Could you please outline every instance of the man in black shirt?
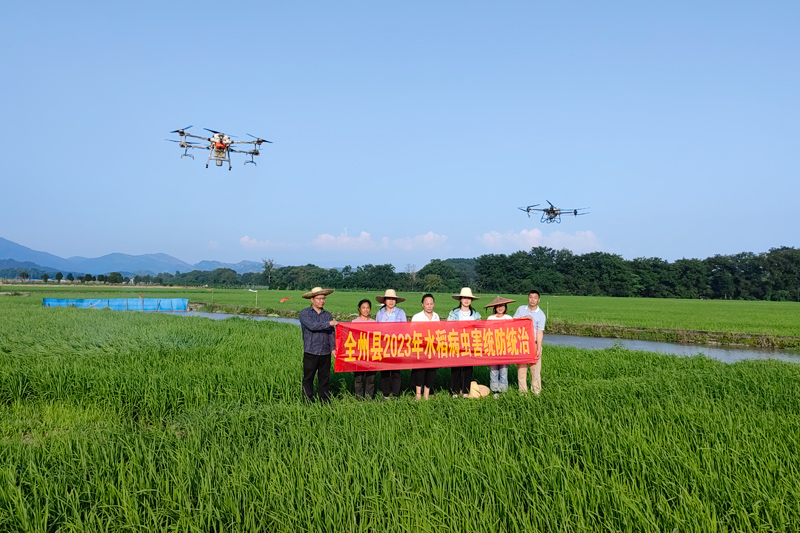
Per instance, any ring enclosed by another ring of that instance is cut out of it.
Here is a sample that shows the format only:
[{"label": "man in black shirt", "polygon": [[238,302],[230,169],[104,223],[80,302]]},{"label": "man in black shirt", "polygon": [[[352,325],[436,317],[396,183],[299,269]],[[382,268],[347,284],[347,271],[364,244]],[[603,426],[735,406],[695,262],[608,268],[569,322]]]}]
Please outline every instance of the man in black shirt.
[{"label": "man in black shirt", "polygon": [[320,400],[324,402],[330,402],[329,383],[331,359],[335,352],[335,327],[338,323],[329,312],[323,309],[326,296],[335,291],[331,289],[324,289],[316,287],[302,296],[311,300],[311,306],[302,310],[299,314],[304,347],[303,366],[303,380],[302,384],[304,397],[309,402],[314,402],[314,390],[313,385],[315,373],[318,377],[318,392]]}]

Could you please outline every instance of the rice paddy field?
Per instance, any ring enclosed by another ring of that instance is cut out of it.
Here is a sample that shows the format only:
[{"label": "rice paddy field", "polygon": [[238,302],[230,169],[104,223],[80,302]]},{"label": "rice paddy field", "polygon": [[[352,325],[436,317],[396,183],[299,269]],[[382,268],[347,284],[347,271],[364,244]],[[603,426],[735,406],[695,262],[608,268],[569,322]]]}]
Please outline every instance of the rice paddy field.
[{"label": "rice paddy field", "polygon": [[[800,365],[770,360],[727,364],[701,357],[684,358],[615,348],[598,351],[544,345],[542,395],[517,394],[515,367],[508,373],[512,388],[498,399],[452,400],[445,390],[450,372],[439,370],[436,398],[422,403],[408,396],[392,402],[358,401],[351,395],[352,375],[332,374],[334,400],[330,405],[304,404],[301,399],[301,344],[299,328],[285,324],[86,309],[42,307],[42,297],[100,297],[95,290],[26,290],[24,294],[0,296],[0,530],[5,531],[715,531],[797,531],[800,526]],[[669,321],[697,330],[704,321],[742,332],[792,330],[786,309],[777,306],[775,324],[764,324],[746,301],[737,309],[709,307],[710,318],[681,301],[660,300],[664,323],[641,309],[619,314],[563,297],[550,299],[550,313],[616,321],[635,315],[663,326]],[[331,311],[348,312],[364,294],[336,292],[327,301]],[[253,306],[254,292],[214,291],[215,302]],[[269,301],[275,291],[261,291],[258,306],[301,309],[308,303],[296,291],[284,305]],[[198,290],[143,290],[143,297],[185,297],[198,302]],[[439,315],[455,303],[447,295],[437,295]],[[103,291],[110,297],[137,296],[139,291]],[[475,379],[488,384],[488,369],[476,367]],[[400,306],[416,313],[418,296]]]},{"label": "rice paddy field", "polygon": [[[800,335],[800,302],[785,302],[594,297],[578,296],[556,296],[543,294],[539,305],[548,314],[548,321],[553,322],[646,328],[662,328],[770,335]],[[135,298],[141,293],[144,298],[175,297],[188,298],[190,302],[199,302],[256,307],[299,311],[310,303],[302,298],[303,291],[260,290],[257,294],[244,289],[167,288],[115,287],[85,285],[57,286],[51,282],[49,286],[39,285],[0,287],[0,291],[22,290],[33,297],[72,298]],[[382,291],[337,291],[327,298],[326,309],[338,313],[357,313],[357,302],[368,297],[373,303],[373,316],[378,308],[374,296],[383,295]],[[398,295],[407,299],[399,305],[409,316],[421,310],[422,292],[402,293]],[[444,316],[458,303],[450,293],[436,293],[436,312]],[[481,298],[474,303],[485,318],[486,310],[482,308],[497,295],[493,294],[478,294]],[[517,301],[509,307],[509,313],[527,302],[527,295],[501,295]]]}]

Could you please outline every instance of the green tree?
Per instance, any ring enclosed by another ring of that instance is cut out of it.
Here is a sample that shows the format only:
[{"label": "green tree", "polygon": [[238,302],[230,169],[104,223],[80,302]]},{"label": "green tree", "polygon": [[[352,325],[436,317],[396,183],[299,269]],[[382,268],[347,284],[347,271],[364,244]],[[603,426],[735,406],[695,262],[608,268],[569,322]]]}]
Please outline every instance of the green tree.
[{"label": "green tree", "polygon": [[441,292],[444,288],[444,284],[442,278],[437,274],[427,274],[422,278],[423,290],[426,292]]},{"label": "green tree", "polygon": [[124,280],[122,275],[118,272],[111,272],[108,276],[107,278],[107,282],[113,284],[118,284],[123,283]]},{"label": "green tree", "polygon": [[57,272],[56,276],[55,277],[56,281],[59,283],[61,282],[64,276],[63,275],[61,272]]},{"label": "green tree", "polygon": [[552,248],[540,246],[532,248],[529,254],[529,261],[531,266],[532,274],[531,272],[532,287],[526,288],[524,286],[520,292],[525,293],[532,289],[548,293],[562,293],[566,291],[564,275],[558,271],[558,267],[556,263],[558,252]]},{"label": "green tree", "polygon": [[45,272],[41,275],[41,279],[42,279],[44,283],[47,283],[50,278],[49,274]]},{"label": "green tree", "polygon": [[712,298],[723,299],[732,299],[736,297],[735,268],[731,260],[730,256],[716,255],[704,260],[709,274],[709,282]]},{"label": "green tree", "polygon": [[675,281],[675,295],[679,298],[707,298],[711,296],[711,290],[707,265],[702,261],[698,259],[688,259],[684,258],[675,261],[672,265],[673,277]]},{"label": "green tree", "polygon": [[236,272],[229,268],[219,268],[212,271],[210,275],[210,283],[217,285],[239,285],[241,283]]},{"label": "green tree", "polygon": [[264,278],[264,283],[269,287],[272,281],[272,276],[275,269],[275,265],[274,260],[270,258],[271,259],[262,259],[263,265],[263,269],[262,274]]},{"label": "green tree", "polygon": [[72,273],[68,273],[67,277],[66,279],[71,282],[75,280],[75,279]]},{"label": "green tree", "polygon": [[505,254],[485,254],[477,258],[475,262],[475,268],[477,276],[477,284],[481,286],[485,292],[501,293],[515,292],[509,289],[514,285],[512,274],[510,271],[510,262],[508,258]]},{"label": "green tree", "polygon": [[459,290],[461,286],[461,277],[459,271],[451,264],[442,260],[434,259],[422,268],[416,275],[423,279],[428,275],[433,274],[437,275],[441,278],[443,286],[442,290],[455,291]]},{"label": "green tree", "polygon": [[668,262],[659,258],[642,258],[633,259],[630,264],[632,271],[636,276],[638,283],[634,288],[635,294],[642,297],[663,298],[674,297],[674,282],[671,277],[672,273]]},{"label": "green tree", "polygon": [[770,300],[800,301],[800,250],[789,247],[771,248],[764,256],[764,270],[765,296],[767,293]]}]

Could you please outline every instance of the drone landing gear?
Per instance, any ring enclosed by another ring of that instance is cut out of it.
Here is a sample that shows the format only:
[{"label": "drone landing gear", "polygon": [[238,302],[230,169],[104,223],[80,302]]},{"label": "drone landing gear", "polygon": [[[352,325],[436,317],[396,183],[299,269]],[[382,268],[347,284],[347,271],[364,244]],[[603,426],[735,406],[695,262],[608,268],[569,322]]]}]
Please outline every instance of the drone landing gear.
[{"label": "drone landing gear", "polygon": [[256,162],[251,159],[252,160],[246,160],[244,161],[244,165],[251,163],[255,166],[257,166]]},{"label": "drone landing gear", "polygon": [[189,157],[194,160],[195,159],[193,155],[186,153],[182,155],[181,158],[185,157]]}]

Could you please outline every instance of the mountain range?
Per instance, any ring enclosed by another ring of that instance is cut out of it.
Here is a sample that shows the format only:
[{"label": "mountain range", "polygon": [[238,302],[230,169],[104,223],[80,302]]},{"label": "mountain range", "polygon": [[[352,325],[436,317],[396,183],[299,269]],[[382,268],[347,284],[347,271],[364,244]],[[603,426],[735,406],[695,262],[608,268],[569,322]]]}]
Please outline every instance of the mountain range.
[{"label": "mountain range", "polygon": [[113,253],[95,258],[75,256],[66,259],[46,252],[37,251],[0,237],[0,268],[34,268],[47,272],[68,274],[89,273],[94,275],[118,272],[125,276],[144,275],[156,275],[163,272],[175,273],[177,271],[185,273],[194,270],[210,271],[219,268],[231,268],[239,274],[263,271],[263,263],[253,261],[242,261],[236,264],[205,260],[193,265],[163,253],[138,255],[131,255],[120,253]]}]

